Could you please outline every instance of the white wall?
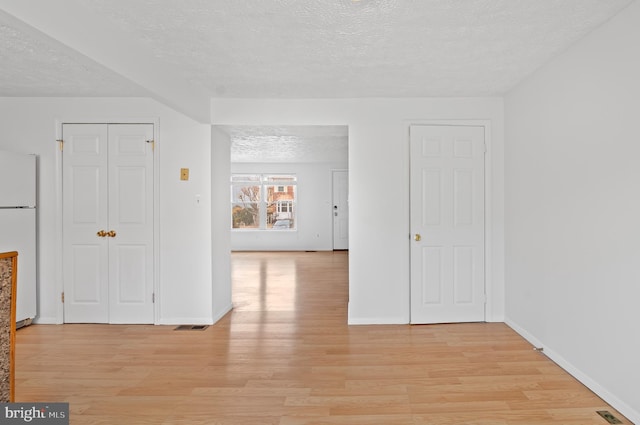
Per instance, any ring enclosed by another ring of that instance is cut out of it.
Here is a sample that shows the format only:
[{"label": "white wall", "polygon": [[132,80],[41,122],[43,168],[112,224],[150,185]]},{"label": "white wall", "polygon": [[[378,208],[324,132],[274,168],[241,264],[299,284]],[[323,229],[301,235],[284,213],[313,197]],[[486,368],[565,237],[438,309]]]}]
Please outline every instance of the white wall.
[{"label": "white wall", "polygon": [[322,163],[284,163],[280,164],[270,163],[239,163],[231,164],[231,173],[268,173],[297,174],[296,231],[273,231],[269,230],[247,231],[239,230],[231,231],[231,246],[233,250],[333,250],[332,174],[332,170],[347,168],[346,157],[345,162],[340,164]]},{"label": "white wall", "polygon": [[640,366],[640,339],[637,327],[640,323],[640,224],[640,139],[637,125],[640,120],[640,55],[637,50],[640,37],[640,3],[635,2],[619,15],[584,39],[511,92],[505,99],[506,145],[506,313],[508,323],[536,344],[544,347],[545,353],[588,385],[631,420],[640,424]]},{"label": "white wall", "polygon": [[[200,124],[152,100],[147,99],[89,98],[0,98],[0,149],[38,155],[39,169],[38,221],[39,229],[39,246],[38,321],[42,323],[60,322],[62,309],[59,293],[62,289],[56,261],[59,242],[56,232],[56,122],[110,122],[126,120],[158,120],[156,152],[159,157],[159,274],[157,281],[159,308],[158,323],[212,323],[211,284],[210,194],[211,190],[210,159],[210,126]],[[183,167],[190,167],[190,182],[179,181],[179,169]],[[196,207],[195,194],[201,194],[201,205]]]},{"label": "white wall", "polygon": [[[488,120],[491,124],[491,167],[488,171],[492,180],[492,194],[488,204],[493,218],[489,225],[491,239],[488,289],[490,296],[488,308],[488,320],[503,320],[503,104],[502,99],[388,99],[296,100],[218,99],[212,100],[212,124],[219,125],[347,125],[349,129],[350,259],[349,323],[409,323],[409,155],[408,129],[410,124],[432,120]],[[393,194],[393,208],[381,208],[388,199],[389,194]],[[231,237],[228,232],[214,236],[222,239]],[[219,202],[229,202],[226,198]]]},{"label": "white wall", "polygon": [[232,307],[231,267],[230,260],[231,245],[229,235],[229,230],[231,226],[231,216],[229,202],[229,188],[231,140],[227,132],[213,126],[211,130],[211,162],[212,190],[211,199],[216,201],[211,204],[211,225],[212,261],[213,317],[215,322],[225,315]]}]

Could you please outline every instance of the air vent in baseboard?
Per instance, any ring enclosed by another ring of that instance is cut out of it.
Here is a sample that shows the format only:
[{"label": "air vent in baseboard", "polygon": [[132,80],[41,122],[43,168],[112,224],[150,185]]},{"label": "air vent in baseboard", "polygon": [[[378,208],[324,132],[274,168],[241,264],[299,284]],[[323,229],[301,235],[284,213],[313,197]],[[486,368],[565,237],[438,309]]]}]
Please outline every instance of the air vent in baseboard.
[{"label": "air vent in baseboard", "polygon": [[173,330],[197,330],[202,331],[208,328],[208,325],[181,325],[177,327]]},{"label": "air vent in baseboard", "polygon": [[611,424],[622,424],[623,422],[618,419],[612,414],[608,411],[597,411],[598,414]]}]

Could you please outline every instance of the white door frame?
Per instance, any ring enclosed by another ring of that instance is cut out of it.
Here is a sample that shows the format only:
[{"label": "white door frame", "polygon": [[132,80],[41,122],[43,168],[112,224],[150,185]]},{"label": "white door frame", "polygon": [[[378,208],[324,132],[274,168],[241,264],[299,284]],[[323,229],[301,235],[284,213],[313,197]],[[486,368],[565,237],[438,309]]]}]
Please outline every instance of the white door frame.
[{"label": "white door frame", "polygon": [[[332,206],[331,210],[332,218],[332,228],[333,232],[332,239],[332,247],[335,251],[335,240],[336,226],[334,216],[335,212],[333,207],[335,206],[335,176],[336,172],[346,173],[348,178],[349,174],[349,169],[332,169]],[[346,208],[347,214],[349,214],[348,195],[348,184],[347,187],[347,203]],[[348,249],[348,236],[347,238],[347,251]]]},{"label": "white door frame", "polygon": [[160,286],[159,233],[159,162],[161,142],[159,144],[159,118],[131,118],[109,119],[94,117],[95,118],[55,119],[55,138],[50,145],[55,149],[55,195],[56,199],[55,216],[55,270],[56,323],[64,324],[64,306],[62,302],[61,295],[64,291],[63,264],[62,252],[63,245],[62,180],[62,153],[59,142],[62,138],[62,124],[154,124],[154,153],[153,157],[154,171],[153,205],[154,211],[154,223],[153,227],[154,247],[153,253],[154,289],[155,298],[154,307],[154,324],[158,324],[159,308],[161,295],[159,290]]},{"label": "white door frame", "polygon": [[[411,120],[406,122],[406,144],[408,151],[407,156],[406,177],[408,182],[410,182],[410,172],[408,164],[410,163],[410,127],[414,125],[436,125],[459,126],[480,126],[484,127],[485,144],[486,145],[484,182],[485,186],[484,199],[485,197],[485,230],[484,247],[485,251],[484,270],[486,302],[485,307],[485,320],[491,322],[494,303],[493,272],[492,274],[493,253],[492,249],[493,243],[493,233],[492,224],[493,220],[492,197],[492,157],[493,153],[492,142],[491,120]],[[408,287],[408,297],[407,301],[409,308],[409,315],[410,317],[411,293],[411,277],[409,274]],[[408,232],[408,241],[409,253],[411,248],[411,230],[409,227]],[[409,196],[409,203],[407,211],[410,213],[410,204],[411,200]],[[411,270],[410,265],[410,258],[408,258],[408,269]],[[410,227],[410,216],[408,222]]]}]

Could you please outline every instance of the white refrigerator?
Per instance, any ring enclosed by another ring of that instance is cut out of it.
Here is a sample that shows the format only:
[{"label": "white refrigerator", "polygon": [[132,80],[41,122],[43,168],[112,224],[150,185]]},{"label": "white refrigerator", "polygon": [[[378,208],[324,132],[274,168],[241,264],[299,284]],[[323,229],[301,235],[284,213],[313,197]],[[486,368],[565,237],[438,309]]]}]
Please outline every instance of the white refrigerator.
[{"label": "white refrigerator", "polygon": [[0,151],[0,252],[18,251],[18,261],[16,301],[16,320],[19,326],[30,323],[37,313],[36,282],[37,277],[36,246],[36,156]]}]

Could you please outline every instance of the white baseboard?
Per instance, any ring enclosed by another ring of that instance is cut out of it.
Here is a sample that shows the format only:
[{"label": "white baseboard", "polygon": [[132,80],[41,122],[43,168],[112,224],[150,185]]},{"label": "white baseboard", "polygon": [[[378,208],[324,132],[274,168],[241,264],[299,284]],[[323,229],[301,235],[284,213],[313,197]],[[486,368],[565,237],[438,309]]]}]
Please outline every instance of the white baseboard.
[{"label": "white baseboard", "polygon": [[231,303],[217,313],[214,312],[213,320],[213,324],[217,323],[223,317],[233,309],[233,304]]},{"label": "white baseboard", "polygon": [[364,316],[359,317],[355,316],[352,311],[351,303],[348,303],[348,312],[347,325],[388,325],[405,324],[409,324],[409,317],[362,317]]},{"label": "white baseboard", "polygon": [[407,318],[381,317],[366,317],[368,318],[361,317],[357,318],[349,317],[348,320],[348,325],[393,325],[408,324]]},{"label": "white baseboard", "polygon": [[504,323],[505,321],[505,319],[503,315],[498,315],[494,316],[487,316],[485,319],[487,323]]},{"label": "white baseboard", "polygon": [[631,421],[640,424],[640,413],[621,400],[615,395],[572,364],[558,353],[547,347],[536,337],[514,322],[507,318],[504,322],[535,347],[539,348],[543,348],[543,353],[550,359],[583,384]]},{"label": "white baseboard", "polygon": [[61,324],[56,317],[43,317],[37,316],[39,317],[34,318],[32,322],[34,324]]},{"label": "white baseboard", "polygon": [[167,318],[161,319],[155,324],[160,325],[212,325],[213,323],[212,318],[194,317],[188,318],[182,317],[180,318]]},{"label": "white baseboard", "polygon": [[[197,317],[185,318],[186,317],[178,318],[165,318],[160,320],[155,324],[160,325],[191,325],[189,324],[198,325],[211,325],[215,323],[227,313],[231,310],[232,306],[230,306],[226,311],[222,312],[217,316],[212,319],[210,318]],[[55,317],[39,317],[34,319],[32,323],[35,324],[60,324]]]},{"label": "white baseboard", "polygon": [[215,313],[212,318],[195,317],[187,318],[189,317],[168,318],[164,318],[160,319],[157,323],[159,325],[191,325],[189,324],[198,325],[212,325],[219,321],[223,317],[234,307],[231,303],[218,312],[213,312]]},{"label": "white baseboard", "polygon": [[527,331],[516,323],[507,318],[506,318],[504,322],[521,336],[529,342],[535,347],[542,347],[541,341]]}]

